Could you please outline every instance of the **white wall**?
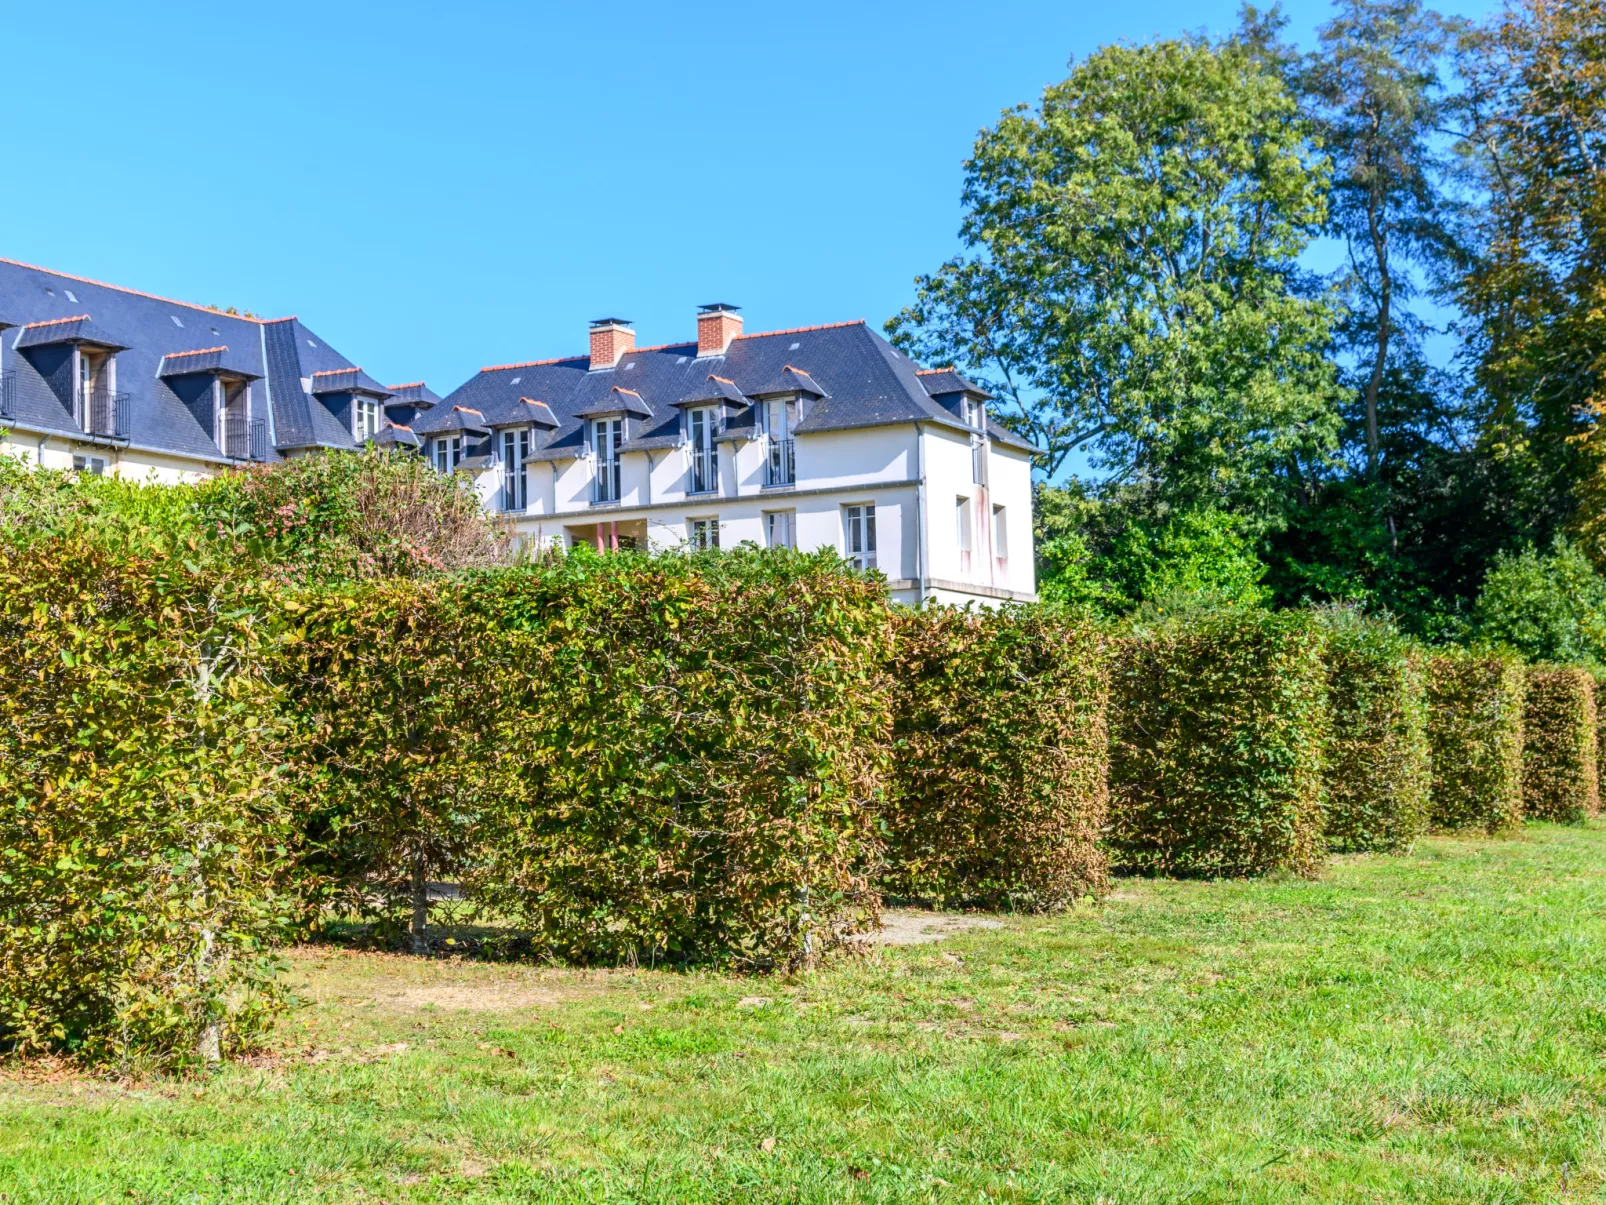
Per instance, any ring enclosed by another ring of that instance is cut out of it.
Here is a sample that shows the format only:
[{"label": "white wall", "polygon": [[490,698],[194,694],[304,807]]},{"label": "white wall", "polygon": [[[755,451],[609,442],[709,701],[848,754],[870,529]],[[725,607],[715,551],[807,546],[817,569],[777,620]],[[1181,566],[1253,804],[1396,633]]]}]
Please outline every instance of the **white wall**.
[{"label": "white wall", "polygon": [[219,466],[208,462],[158,452],[86,444],[61,436],[42,437],[24,432],[10,432],[0,443],[0,454],[16,457],[47,468],[63,470],[72,468],[74,453],[106,460],[106,473],[140,480],[169,484],[198,481],[214,474]]}]

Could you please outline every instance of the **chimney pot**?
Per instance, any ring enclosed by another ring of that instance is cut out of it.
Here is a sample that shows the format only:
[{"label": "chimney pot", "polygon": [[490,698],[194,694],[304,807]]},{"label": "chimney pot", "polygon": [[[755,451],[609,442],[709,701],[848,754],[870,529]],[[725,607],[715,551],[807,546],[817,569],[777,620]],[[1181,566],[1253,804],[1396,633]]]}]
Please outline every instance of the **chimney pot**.
[{"label": "chimney pot", "polygon": [[624,355],[635,348],[635,333],[625,318],[601,318],[592,321],[589,329],[590,347],[589,366],[591,370],[614,367]]},{"label": "chimney pot", "polygon": [[699,307],[697,321],[699,357],[724,355],[733,339],[742,334],[743,320],[739,312],[740,307],[726,303],[709,303]]}]

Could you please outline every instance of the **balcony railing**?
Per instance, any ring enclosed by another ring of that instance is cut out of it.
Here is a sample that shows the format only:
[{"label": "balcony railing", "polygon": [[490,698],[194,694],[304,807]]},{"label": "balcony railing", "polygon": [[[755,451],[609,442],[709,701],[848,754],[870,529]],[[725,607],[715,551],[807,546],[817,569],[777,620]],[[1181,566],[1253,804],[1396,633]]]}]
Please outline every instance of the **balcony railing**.
[{"label": "balcony railing", "polygon": [[111,439],[126,440],[130,438],[131,428],[131,409],[129,394],[98,390],[82,395],[82,425],[86,434]]},{"label": "balcony railing", "polygon": [[266,425],[263,419],[248,419],[242,416],[224,416],[224,454],[235,460],[265,461],[266,457]]},{"label": "balcony railing", "polygon": [[507,513],[523,513],[527,508],[527,474],[522,468],[516,472],[504,472],[502,484],[502,510]]},{"label": "balcony railing", "polygon": [[795,484],[795,456],[793,439],[771,439],[769,447],[768,474],[767,484],[774,486]]},{"label": "balcony railing", "polygon": [[0,421],[14,420],[16,415],[15,395],[16,391],[16,380],[14,371],[7,371],[0,374]]}]

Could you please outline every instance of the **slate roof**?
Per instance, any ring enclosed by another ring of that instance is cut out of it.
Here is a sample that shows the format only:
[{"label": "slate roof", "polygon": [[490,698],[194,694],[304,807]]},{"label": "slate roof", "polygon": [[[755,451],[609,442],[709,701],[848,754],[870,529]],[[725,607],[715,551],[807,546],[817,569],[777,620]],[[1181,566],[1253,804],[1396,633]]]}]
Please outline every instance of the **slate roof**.
[{"label": "slate roof", "polygon": [[419,382],[391,385],[384,387],[390,396],[388,404],[405,404],[421,411],[439,404],[443,400],[423,382]]},{"label": "slate roof", "polygon": [[[614,388],[630,389],[641,402],[641,414],[632,420],[622,451],[679,443],[681,418],[675,403],[707,387],[710,374],[727,379],[747,399],[785,380],[786,391],[798,388],[818,390],[795,430],[798,435],[920,421],[966,431],[959,417],[932,397],[912,363],[862,321],[737,336],[723,356],[698,357],[696,341],[638,349],[625,354],[615,367],[591,372],[587,356],[488,366],[447,396],[448,403],[470,406],[484,414],[488,425],[495,425],[525,397],[547,402],[560,426],[541,435],[529,459],[536,462],[578,456],[583,446],[582,424],[600,403],[619,413],[618,401],[604,402]],[[1001,444],[1030,451],[1033,445],[990,422],[989,433]],[[445,407],[439,407],[413,424],[421,438],[441,429],[436,423]]]},{"label": "slate roof", "polygon": [[87,322],[71,329],[74,337],[121,347],[116,359],[116,389],[129,396],[131,445],[216,462],[225,460],[210,431],[174,391],[175,377],[162,363],[179,353],[228,348],[216,356],[221,369],[256,378],[252,389],[254,416],[266,418],[270,460],[292,447],[354,447],[349,430],[325,405],[307,392],[314,372],[356,367],[295,318],[261,320],[74,276],[0,258],[0,313],[17,328],[5,331],[0,356],[5,372],[16,372],[14,429],[84,438],[69,409],[71,393],[50,361],[49,333],[27,337],[28,324],[87,317]]},{"label": "slate roof", "polygon": [[391,398],[390,392],[359,367],[347,367],[314,372],[311,377],[311,393],[315,396],[337,393],[360,393],[383,398]]},{"label": "slate roof", "polygon": [[88,344],[119,351],[127,348],[127,344],[110,335],[94,322],[88,313],[64,318],[37,321],[24,324],[15,345],[22,348],[68,344]]},{"label": "slate roof", "polygon": [[917,374],[928,393],[935,397],[967,393],[985,400],[990,400],[992,396],[960,374],[952,367],[919,370]]},{"label": "slate roof", "polygon": [[251,379],[261,379],[260,366],[243,353],[233,352],[228,346],[221,346],[185,352],[168,353],[162,360],[158,372],[163,378],[205,373],[209,374],[228,373]]}]

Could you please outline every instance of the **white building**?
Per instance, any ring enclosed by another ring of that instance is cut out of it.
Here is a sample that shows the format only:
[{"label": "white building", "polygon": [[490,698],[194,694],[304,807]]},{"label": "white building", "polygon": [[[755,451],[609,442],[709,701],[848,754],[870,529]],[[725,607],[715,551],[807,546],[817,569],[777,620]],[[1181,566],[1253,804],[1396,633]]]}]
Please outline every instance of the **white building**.
[{"label": "white building", "polygon": [[1031,512],[1032,446],[987,418],[987,395],[951,370],[921,370],[861,321],[746,335],[734,306],[702,306],[695,341],[637,349],[633,330],[621,319],[592,322],[589,355],[488,367],[413,422],[426,453],[441,470],[471,473],[488,506],[509,513],[521,535],[538,542],[656,549],[743,543],[834,549],[854,564],[882,571],[898,601],[992,602],[1035,599]]}]

